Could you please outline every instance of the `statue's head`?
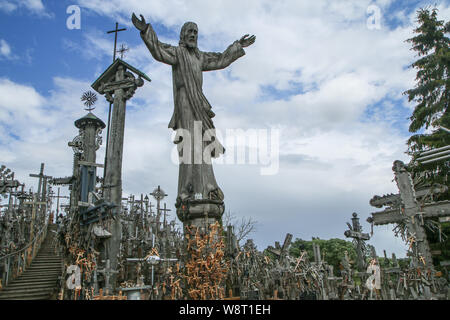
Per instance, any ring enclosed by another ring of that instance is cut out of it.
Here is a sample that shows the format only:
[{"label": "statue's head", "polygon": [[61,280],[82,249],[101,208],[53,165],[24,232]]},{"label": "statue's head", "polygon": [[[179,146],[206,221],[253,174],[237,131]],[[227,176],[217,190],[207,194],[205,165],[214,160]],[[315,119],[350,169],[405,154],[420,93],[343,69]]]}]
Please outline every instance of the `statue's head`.
[{"label": "statue's head", "polygon": [[184,45],[189,48],[197,48],[198,30],[197,24],[193,22],[186,22],[182,27],[180,34],[180,39],[179,43],[180,45]]}]

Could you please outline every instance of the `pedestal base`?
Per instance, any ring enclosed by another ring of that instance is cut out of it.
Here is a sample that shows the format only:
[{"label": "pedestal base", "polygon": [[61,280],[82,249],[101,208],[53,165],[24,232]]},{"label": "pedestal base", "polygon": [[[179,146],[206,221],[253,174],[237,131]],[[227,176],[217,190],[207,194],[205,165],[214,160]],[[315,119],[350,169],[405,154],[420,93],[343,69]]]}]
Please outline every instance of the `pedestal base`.
[{"label": "pedestal base", "polygon": [[220,221],[224,212],[224,202],[219,200],[189,200],[181,201],[179,198],[175,206],[177,209],[177,216],[183,223],[185,225],[203,226],[215,223],[216,221]]}]

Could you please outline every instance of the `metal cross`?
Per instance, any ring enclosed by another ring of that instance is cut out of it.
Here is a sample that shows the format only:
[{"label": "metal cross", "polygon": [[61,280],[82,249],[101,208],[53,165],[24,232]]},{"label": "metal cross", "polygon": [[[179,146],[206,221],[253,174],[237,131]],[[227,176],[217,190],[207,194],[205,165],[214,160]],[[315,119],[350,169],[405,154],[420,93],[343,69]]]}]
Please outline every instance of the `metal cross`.
[{"label": "metal cross", "polygon": [[[159,224],[160,212],[160,201],[167,195],[160,187],[160,185],[158,185],[158,189],[157,187],[152,193],[149,194],[151,195],[156,199],[157,203],[157,209],[156,214],[157,212],[157,221]],[[157,227],[158,229],[158,225],[157,223]]]},{"label": "metal cross", "polygon": [[357,213],[352,213],[352,225],[348,224],[349,230],[344,231],[344,235],[348,238],[353,238],[356,243],[357,261],[357,267],[359,271],[363,271],[365,268],[365,259],[364,255],[365,251],[365,246],[364,241],[370,239],[370,235],[366,233],[362,233],[362,227],[359,222],[359,217],[358,219]]},{"label": "metal cross", "polygon": [[125,44],[121,44],[121,47],[117,51],[121,56],[122,61],[123,59],[124,53],[130,49],[126,47],[123,45]]},{"label": "metal cross", "polygon": [[107,34],[114,33],[115,33],[114,47],[113,58],[113,63],[116,59],[116,53],[117,37],[117,33],[121,31],[125,31],[126,29],[127,28],[118,29],[118,24],[116,21],[116,25],[115,30],[107,31]]}]

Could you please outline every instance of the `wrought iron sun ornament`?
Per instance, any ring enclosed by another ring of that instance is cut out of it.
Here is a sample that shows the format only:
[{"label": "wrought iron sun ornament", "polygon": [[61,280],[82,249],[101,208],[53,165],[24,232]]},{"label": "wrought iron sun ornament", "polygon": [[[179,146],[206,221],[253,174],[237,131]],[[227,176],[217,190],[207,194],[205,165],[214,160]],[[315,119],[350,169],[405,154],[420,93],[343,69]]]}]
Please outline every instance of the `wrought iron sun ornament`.
[{"label": "wrought iron sun ornament", "polygon": [[84,105],[88,107],[84,110],[91,112],[90,111],[96,109],[92,107],[95,103],[97,100],[97,96],[94,92],[90,91],[86,91],[88,92],[84,92],[81,98],[81,101],[84,101]]}]

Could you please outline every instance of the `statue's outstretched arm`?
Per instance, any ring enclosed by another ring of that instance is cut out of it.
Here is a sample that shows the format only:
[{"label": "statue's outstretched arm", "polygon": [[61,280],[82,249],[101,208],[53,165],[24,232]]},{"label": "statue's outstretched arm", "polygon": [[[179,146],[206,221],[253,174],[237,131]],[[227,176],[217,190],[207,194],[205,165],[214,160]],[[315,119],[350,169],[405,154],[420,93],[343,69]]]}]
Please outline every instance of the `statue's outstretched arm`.
[{"label": "statue's outstretched arm", "polygon": [[171,45],[160,42],[151,24],[146,22],[144,17],[141,15],[139,20],[133,12],[132,17],[132,21],[135,26],[140,32],[141,37],[155,60],[171,65],[173,65],[177,63],[176,55],[175,51],[175,47],[171,46]]},{"label": "statue's outstretched arm", "polygon": [[256,38],[253,34],[250,38],[248,34],[247,34],[240,38],[242,39],[236,41],[231,45],[222,53],[212,53],[214,52],[207,53],[203,53],[204,57],[202,67],[202,71],[206,71],[217,70],[225,68],[229,66],[233,62],[237,59],[245,54],[243,48],[252,45],[255,41]]}]

